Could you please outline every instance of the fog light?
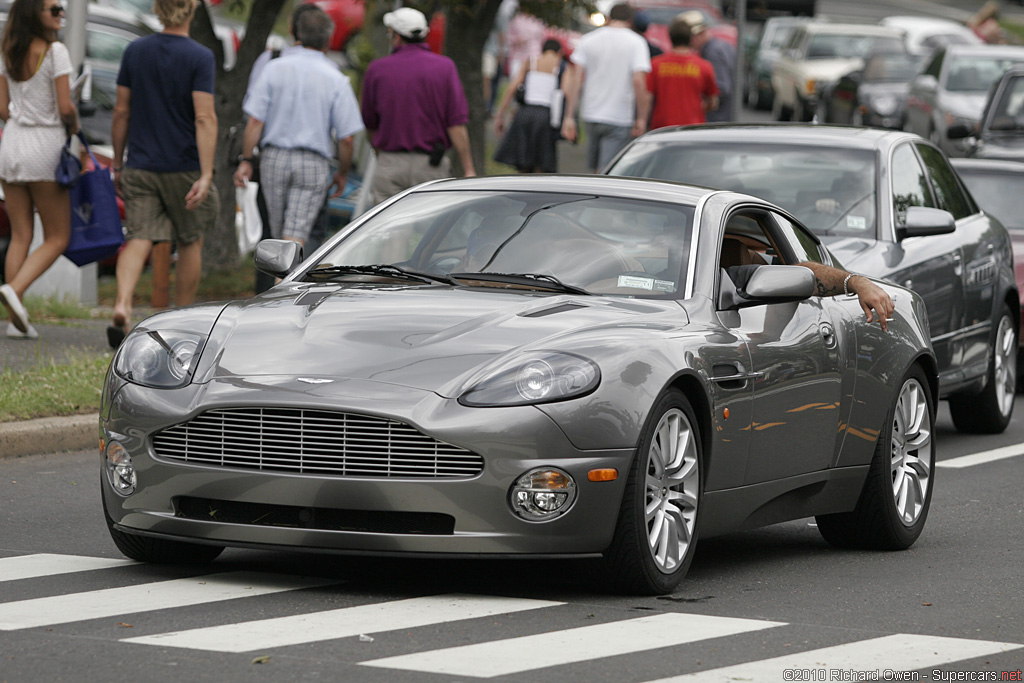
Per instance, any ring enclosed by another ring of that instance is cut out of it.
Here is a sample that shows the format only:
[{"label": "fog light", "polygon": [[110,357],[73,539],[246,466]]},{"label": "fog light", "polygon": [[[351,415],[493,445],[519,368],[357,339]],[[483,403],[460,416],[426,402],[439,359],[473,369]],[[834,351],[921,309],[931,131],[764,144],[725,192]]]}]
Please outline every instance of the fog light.
[{"label": "fog light", "polygon": [[518,479],[513,486],[510,493],[510,505],[517,516],[532,521],[542,521],[551,519],[568,511],[575,499],[577,487],[571,476],[563,471],[552,468],[542,468],[529,471]]},{"label": "fog light", "polygon": [[106,469],[108,481],[115,492],[126,497],[135,491],[137,481],[136,473],[130,456],[125,448],[118,441],[110,441],[106,449]]}]

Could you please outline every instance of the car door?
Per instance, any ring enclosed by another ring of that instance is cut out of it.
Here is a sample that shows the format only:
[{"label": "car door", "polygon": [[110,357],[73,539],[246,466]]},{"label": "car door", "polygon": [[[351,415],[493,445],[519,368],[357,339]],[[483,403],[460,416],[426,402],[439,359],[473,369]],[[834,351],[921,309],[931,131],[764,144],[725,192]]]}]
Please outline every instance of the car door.
[{"label": "car door", "polygon": [[897,232],[897,240],[887,258],[889,279],[920,294],[926,303],[932,340],[941,375],[960,364],[962,357],[962,348],[953,341],[961,324],[963,308],[963,255],[960,248],[960,238],[956,233],[899,239],[897,230],[905,224],[906,211],[909,206],[940,208],[927,174],[913,143],[905,141],[893,151],[890,171],[894,219]]},{"label": "car door", "polygon": [[926,68],[913,80],[907,102],[906,129],[927,138],[932,132],[932,115],[936,102],[939,79],[946,54],[945,50],[939,50],[933,57]]},{"label": "car door", "polygon": [[[826,469],[835,461],[840,434],[839,425],[845,408],[842,401],[844,353],[851,331],[841,310],[832,308],[831,301],[818,296],[803,301],[757,305],[724,312],[723,319],[745,343],[753,379],[749,431],[750,444],[744,484],[753,484]],[[726,221],[726,234],[737,235],[758,254],[757,243],[763,244],[760,261],[792,265],[809,257],[807,253],[796,254],[791,240],[781,237],[779,223],[783,221],[792,230],[792,224],[780,215],[776,218],[768,211],[747,209],[734,212]],[[808,238],[816,250],[818,241]]]},{"label": "car door", "polygon": [[952,355],[959,358],[958,367],[951,370],[950,380],[955,381],[982,374],[987,370],[992,334],[993,317],[998,314],[994,299],[998,270],[997,249],[1001,240],[984,213],[980,212],[970,197],[964,190],[948,160],[937,148],[924,143],[918,143],[917,148],[924,164],[939,207],[950,212],[956,221],[956,230],[953,234],[941,236],[955,242],[962,259],[954,273],[960,291],[961,305],[958,319],[951,321],[953,335],[950,343],[953,348]]}]

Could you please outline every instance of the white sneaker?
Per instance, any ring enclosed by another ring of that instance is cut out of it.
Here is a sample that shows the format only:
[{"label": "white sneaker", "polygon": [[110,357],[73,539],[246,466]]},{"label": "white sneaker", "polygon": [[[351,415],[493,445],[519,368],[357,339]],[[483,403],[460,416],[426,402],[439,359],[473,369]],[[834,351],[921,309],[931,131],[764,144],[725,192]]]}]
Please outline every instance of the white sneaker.
[{"label": "white sneaker", "polygon": [[0,299],[8,308],[11,312],[13,319],[13,325],[19,330],[27,333],[30,326],[28,320],[28,314],[12,287],[8,284],[5,284],[0,287]]},{"label": "white sneaker", "polygon": [[12,323],[8,323],[6,334],[7,337],[13,339],[37,339],[39,335],[38,331],[29,323],[27,332],[22,332]]}]

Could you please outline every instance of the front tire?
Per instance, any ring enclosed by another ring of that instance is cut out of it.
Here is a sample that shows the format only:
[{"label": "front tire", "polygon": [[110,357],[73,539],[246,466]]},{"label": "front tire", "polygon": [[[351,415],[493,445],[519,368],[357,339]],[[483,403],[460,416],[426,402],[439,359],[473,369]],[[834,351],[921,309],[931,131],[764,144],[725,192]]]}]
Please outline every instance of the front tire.
[{"label": "front tire", "polygon": [[923,370],[916,365],[904,378],[888,413],[885,427],[879,437],[869,471],[856,508],[851,512],[816,516],[819,531],[828,543],[840,547],[886,550],[899,550],[909,548],[922,532],[930,506],[935,458],[933,431],[935,407]]},{"label": "front tire", "polygon": [[950,395],[949,402],[951,416],[958,431],[969,433],[1002,433],[1008,425],[1012,416],[1017,380],[1017,336],[1015,323],[1008,307],[1004,304],[998,321],[985,387],[979,395]]},{"label": "front tire", "polygon": [[161,539],[127,533],[116,529],[112,520],[104,507],[103,513],[109,533],[115,545],[122,554],[133,560],[150,563],[169,564],[205,564],[217,558],[224,550],[223,546],[195,544]]},{"label": "front tire", "polygon": [[684,393],[671,388],[656,403],[648,420],[629,474],[612,543],[605,555],[603,568],[607,582],[617,591],[634,594],[652,595],[668,593],[675,589],[686,574],[693,559],[697,540],[699,513],[703,495],[702,469],[703,453],[700,430],[693,410]]}]

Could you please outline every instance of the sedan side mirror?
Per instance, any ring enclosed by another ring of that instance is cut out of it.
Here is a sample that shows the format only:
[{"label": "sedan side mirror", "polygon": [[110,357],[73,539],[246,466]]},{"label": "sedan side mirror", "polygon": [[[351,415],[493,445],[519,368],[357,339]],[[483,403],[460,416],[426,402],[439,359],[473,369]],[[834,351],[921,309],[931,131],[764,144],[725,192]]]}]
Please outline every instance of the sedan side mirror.
[{"label": "sedan side mirror", "polygon": [[303,255],[302,246],[297,242],[289,240],[265,239],[258,243],[255,250],[254,259],[256,269],[267,274],[277,277],[283,277],[293,270],[302,261]]},{"label": "sedan side mirror", "polygon": [[901,240],[909,237],[928,236],[953,233],[955,229],[955,219],[950,212],[941,209],[926,207],[912,206],[907,208],[905,224],[897,229],[897,235]]},{"label": "sedan side mirror", "polygon": [[961,123],[957,123],[947,128],[947,137],[951,140],[964,139],[973,135],[973,130],[965,124]]},{"label": "sedan side mirror", "polygon": [[768,303],[781,303],[804,300],[813,295],[815,290],[816,278],[810,269],[800,266],[779,266],[762,265],[758,266],[739,266],[722,273],[719,301],[719,308],[724,310],[733,309]]}]

